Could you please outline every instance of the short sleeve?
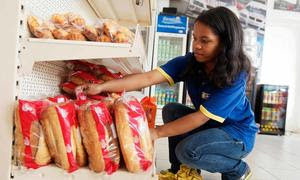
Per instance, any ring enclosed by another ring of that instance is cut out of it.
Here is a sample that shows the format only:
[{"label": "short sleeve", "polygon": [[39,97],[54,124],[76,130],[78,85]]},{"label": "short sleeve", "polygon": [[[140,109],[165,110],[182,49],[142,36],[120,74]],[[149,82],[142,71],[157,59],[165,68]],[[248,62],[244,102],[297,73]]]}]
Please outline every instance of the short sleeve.
[{"label": "short sleeve", "polygon": [[168,81],[171,86],[178,82],[183,80],[180,78],[180,75],[186,67],[189,59],[192,57],[192,53],[188,53],[184,56],[177,57],[169,61],[165,64],[157,68],[157,69]]},{"label": "short sleeve", "polygon": [[224,88],[213,91],[207,100],[201,105],[200,106],[200,111],[209,118],[217,121],[223,123],[224,121],[231,113],[241,102],[245,97],[246,79],[246,73],[242,72],[238,77],[233,84]]}]

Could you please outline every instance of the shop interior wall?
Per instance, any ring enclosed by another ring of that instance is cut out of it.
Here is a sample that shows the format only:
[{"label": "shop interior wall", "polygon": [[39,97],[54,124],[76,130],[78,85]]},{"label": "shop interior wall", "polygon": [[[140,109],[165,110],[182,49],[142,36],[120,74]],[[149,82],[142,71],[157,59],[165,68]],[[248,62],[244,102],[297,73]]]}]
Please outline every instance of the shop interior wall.
[{"label": "shop interior wall", "polygon": [[286,125],[286,130],[300,132],[300,109],[299,111],[300,103],[300,33],[300,12],[294,12],[275,10],[273,8],[274,0],[270,0],[268,4],[264,47],[260,77],[260,83],[264,84],[287,85],[289,86],[289,94],[287,114]]}]

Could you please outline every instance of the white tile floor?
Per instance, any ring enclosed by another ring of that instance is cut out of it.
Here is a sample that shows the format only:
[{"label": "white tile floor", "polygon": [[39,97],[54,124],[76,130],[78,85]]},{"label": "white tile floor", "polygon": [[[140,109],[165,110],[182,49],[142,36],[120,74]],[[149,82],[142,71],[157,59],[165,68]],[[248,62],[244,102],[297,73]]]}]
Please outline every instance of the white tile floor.
[{"label": "white tile floor", "polygon": [[[247,161],[250,166],[253,173],[251,180],[300,180],[300,134],[290,134],[282,136],[258,135],[254,149],[250,154],[245,160]],[[168,143],[167,138],[163,138],[156,141],[157,159],[156,158],[157,173],[161,170],[168,169],[170,166],[168,159]],[[220,174],[216,173],[210,173],[202,170],[202,175],[205,180],[217,180],[221,179]]]}]

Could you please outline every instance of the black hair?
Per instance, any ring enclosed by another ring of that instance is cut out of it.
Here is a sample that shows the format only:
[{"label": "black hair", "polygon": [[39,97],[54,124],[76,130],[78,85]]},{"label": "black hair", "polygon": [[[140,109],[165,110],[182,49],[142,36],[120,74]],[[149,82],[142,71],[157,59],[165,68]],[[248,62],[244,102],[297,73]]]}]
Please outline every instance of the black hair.
[{"label": "black hair", "polygon": [[[211,28],[214,33],[219,37],[221,45],[219,53],[215,59],[216,63],[213,69],[209,74],[209,78],[210,82],[218,88],[224,87],[233,83],[238,74],[244,71],[248,74],[248,81],[251,71],[251,63],[249,59],[246,55],[243,49],[243,31],[239,20],[235,14],[227,8],[223,7],[218,7],[202,12],[195,21],[195,24],[200,22],[206,25]],[[185,77],[190,76],[194,76],[199,70],[199,68],[203,67],[203,64],[196,61],[194,55],[189,61],[187,68],[183,72],[182,76]]]}]

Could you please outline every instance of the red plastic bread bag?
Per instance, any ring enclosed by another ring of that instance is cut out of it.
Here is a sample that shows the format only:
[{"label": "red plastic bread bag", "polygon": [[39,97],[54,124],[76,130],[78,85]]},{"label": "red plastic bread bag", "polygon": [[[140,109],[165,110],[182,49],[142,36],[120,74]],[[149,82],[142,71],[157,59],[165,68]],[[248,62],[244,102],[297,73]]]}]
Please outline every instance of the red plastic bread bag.
[{"label": "red plastic bread bag", "polygon": [[46,109],[50,102],[44,101],[33,101],[19,100],[18,106],[17,106],[15,114],[15,123],[16,127],[15,132],[15,151],[14,151],[16,163],[21,164],[28,168],[36,169],[42,166],[46,165],[51,162],[51,157],[45,142],[43,131],[39,121],[42,109]]},{"label": "red plastic bread bag", "polygon": [[83,141],[89,157],[89,166],[93,171],[98,172],[102,172],[103,170],[110,174],[114,173],[119,167],[120,155],[115,127],[113,123],[112,118],[107,107],[105,102],[101,102],[92,100],[80,106],[78,112],[78,116],[80,125],[80,129],[83,137]]},{"label": "red plastic bread bag", "polygon": [[115,101],[114,108],[114,112],[116,124],[120,145],[127,169],[131,172],[136,173],[146,171],[151,166],[153,158],[153,147],[148,126],[146,115],[141,104],[132,96],[125,95]]}]

